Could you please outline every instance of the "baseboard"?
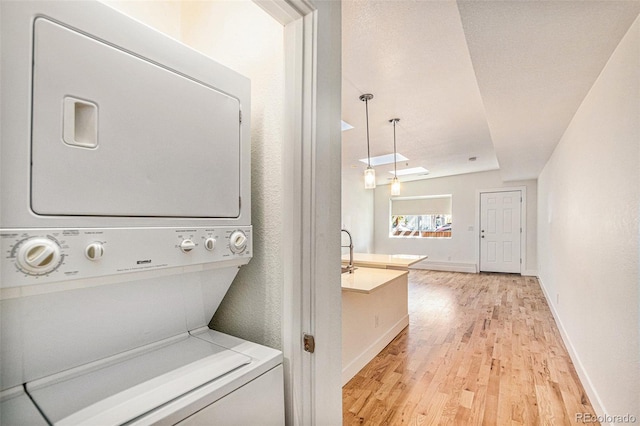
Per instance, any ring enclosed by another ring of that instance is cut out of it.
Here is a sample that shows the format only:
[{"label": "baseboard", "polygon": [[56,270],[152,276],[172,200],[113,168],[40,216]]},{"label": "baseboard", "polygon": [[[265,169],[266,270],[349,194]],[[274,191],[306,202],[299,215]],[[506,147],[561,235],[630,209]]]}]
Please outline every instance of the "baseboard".
[{"label": "baseboard", "polygon": [[441,271],[456,272],[473,273],[477,273],[477,269],[476,264],[472,263],[460,263],[440,261],[430,261],[426,260],[411,266],[411,269],[417,269],[432,270]]},{"label": "baseboard", "polygon": [[346,366],[343,367],[342,372],[342,387],[352,378],[369,362],[393,340],[409,323],[409,315],[406,315],[395,324],[386,332],[366,349],[362,353]]},{"label": "baseboard", "polygon": [[[411,269],[417,269],[441,271],[471,273],[478,273],[478,269],[476,264],[466,263],[460,263],[440,261],[440,262],[426,260],[411,266]],[[537,270],[529,269],[522,272],[521,276],[530,276],[537,277]]]},{"label": "baseboard", "polygon": [[[541,278],[538,277],[539,284],[542,290],[560,332],[563,341],[571,359],[575,367],[582,384],[594,410],[597,416],[604,416],[607,411],[590,379],[588,374],[581,361],[568,335],[558,314],[550,296],[547,292],[546,288]],[[603,426],[611,423],[601,423]]]}]

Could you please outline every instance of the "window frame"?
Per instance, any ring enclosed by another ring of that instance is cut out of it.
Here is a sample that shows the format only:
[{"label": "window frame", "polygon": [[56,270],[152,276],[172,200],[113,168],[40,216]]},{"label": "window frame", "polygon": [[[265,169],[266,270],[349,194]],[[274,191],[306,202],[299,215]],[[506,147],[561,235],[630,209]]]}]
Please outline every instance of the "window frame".
[{"label": "window frame", "polygon": [[[427,216],[439,216],[437,215],[449,216],[451,221],[447,223],[453,223],[453,194],[438,194],[434,195],[407,196],[397,197],[389,197],[388,228],[388,237],[393,239],[397,238],[406,239],[450,239],[453,237],[452,230],[448,231],[429,231],[413,230],[407,235],[394,235],[394,229],[393,225],[394,221],[394,217],[401,216],[410,216],[414,217]],[[393,215],[393,201],[400,201],[422,200],[435,199],[440,199],[442,198],[449,198],[451,207],[449,213],[442,213],[418,215]]]}]

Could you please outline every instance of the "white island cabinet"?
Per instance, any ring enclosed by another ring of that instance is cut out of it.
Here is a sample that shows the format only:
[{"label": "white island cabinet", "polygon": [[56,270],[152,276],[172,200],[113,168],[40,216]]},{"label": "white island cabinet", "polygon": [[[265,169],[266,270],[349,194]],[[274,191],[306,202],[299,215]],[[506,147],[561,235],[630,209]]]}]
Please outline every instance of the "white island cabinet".
[{"label": "white island cabinet", "polygon": [[374,268],[359,267],[352,273],[343,273],[341,277],[342,291],[342,382],[343,386],[387,345],[409,324],[408,307],[408,271]]}]

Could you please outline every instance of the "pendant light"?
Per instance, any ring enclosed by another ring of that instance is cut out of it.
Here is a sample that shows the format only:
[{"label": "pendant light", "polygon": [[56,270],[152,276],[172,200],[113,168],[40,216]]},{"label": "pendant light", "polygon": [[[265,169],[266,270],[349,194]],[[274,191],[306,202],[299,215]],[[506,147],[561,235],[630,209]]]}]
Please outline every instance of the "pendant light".
[{"label": "pendant light", "polygon": [[369,128],[368,115],[368,101],[373,98],[373,94],[364,94],[359,97],[360,100],[365,102],[366,110],[366,121],[367,143],[367,156],[368,166],[364,173],[365,189],[373,189],[376,187],[375,170],[371,167],[370,158]]},{"label": "pendant light", "polygon": [[394,177],[392,181],[391,188],[391,195],[396,196],[400,195],[400,183],[397,177],[397,162],[396,139],[396,123],[400,121],[400,118],[395,118],[388,121],[393,123],[394,131]]}]

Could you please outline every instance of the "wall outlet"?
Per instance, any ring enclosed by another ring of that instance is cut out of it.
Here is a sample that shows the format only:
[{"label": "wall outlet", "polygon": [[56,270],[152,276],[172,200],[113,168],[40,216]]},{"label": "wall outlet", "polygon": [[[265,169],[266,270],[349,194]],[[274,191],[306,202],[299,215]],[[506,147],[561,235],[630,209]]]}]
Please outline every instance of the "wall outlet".
[{"label": "wall outlet", "polygon": [[378,328],[379,326],[379,316],[376,314],[374,318],[374,328]]},{"label": "wall outlet", "polygon": [[559,293],[557,293],[556,296],[556,304],[559,304]]}]

